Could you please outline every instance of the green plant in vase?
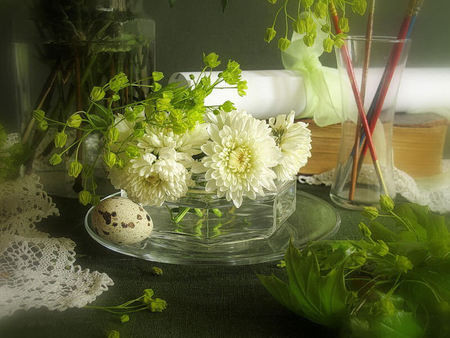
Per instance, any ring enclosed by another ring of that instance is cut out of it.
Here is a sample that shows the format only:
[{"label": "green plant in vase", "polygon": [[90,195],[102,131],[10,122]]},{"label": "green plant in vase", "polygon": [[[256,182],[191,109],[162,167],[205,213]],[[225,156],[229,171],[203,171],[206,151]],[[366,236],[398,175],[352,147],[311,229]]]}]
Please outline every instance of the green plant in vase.
[{"label": "green plant in vase", "polygon": [[[81,1],[66,0],[62,1],[34,1],[31,9],[34,21],[40,36],[41,43],[36,44],[41,60],[49,69],[48,77],[42,85],[35,109],[46,111],[46,115],[54,120],[66,120],[74,110],[79,111],[86,110],[89,103],[90,89],[103,83],[116,74],[122,72],[132,81],[142,78],[154,70],[154,30],[153,23],[139,18],[131,11],[131,3],[127,1],[108,2],[104,1]],[[33,151],[37,152],[34,157],[37,163],[47,160],[53,146],[52,136],[62,130],[51,127],[48,131],[44,123],[40,123],[38,130],[34,129],[36,119],[32,119],[23,130],[22,143],[32,145]],[[127,87],[118,101],[113,105],[126,104],[134,100],[144,99],[150,90],[151,86]],[[69,140],[80,138],[80,133],[68,134]],[[79,191],[81,182],[78,183],[74,190]],[[85,156],[80,153],[79,157]]]}]

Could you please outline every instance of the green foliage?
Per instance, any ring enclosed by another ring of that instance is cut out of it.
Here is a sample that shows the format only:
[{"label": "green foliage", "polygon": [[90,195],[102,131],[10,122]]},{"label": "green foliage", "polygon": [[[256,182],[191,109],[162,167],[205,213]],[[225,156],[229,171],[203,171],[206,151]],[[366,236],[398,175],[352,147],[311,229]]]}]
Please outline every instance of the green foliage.
[{"label": "green foliage", "polygon": [[[164,78],[164,74],[156,71],[152,72],[152,77],[131,83],[124,73],[119,73],[112,77],[104,86],[95,86],[91,91],[89,108],[85,111],[78,111],[70,115],[67,121],[57,121],[48,117],[43,110],[36,110],[33,115],[36,121],[40,124],[51,125],[60,129],[56,135],[54,141],[57,150],[50,158],[49,162],[53,165],[60,165],[66,153],[75,153],[75,160],[71,162],[68,172],[70,176],[77,177],[81,174],[82,184],[82,190],[79,194],[79,201],[85,205],[89,203],[95,204],[99,199],[96,193],[96,184],[93,177],[93,170],[83,170],[88,167],[86,163],[81,163],[78,159],[80,148],[85,139],[92,133],[100,134],[103,140],[101,152],[97,158],[102,159],[104,164],[109,168],[123,168],[131,159],[138,158],[141,154],[136,144],[146,134],[146,128],[155,127],[181,134],[193,129],[198,124],[204,122],[204,115],[209,111],[213,111],[219,108],[229,112],[235,107],[229,100],[218,106],[205,106],[205,98],[217,87],[225,83],[236,89],[239,95],[244,96],[247,88],[247,82],[242,79],[240,65],[235,61],[229,60],[226,67],[214,81],[210,72],[222,64],[217,53],[203,54],[204,65],[200,77],[192,80],[192,84],[182,86],[176,82],[164,86],[158,82]],[[136,101],[120,106],[121,96],[131,88],[148,88],[152,89],[144,99]],[[120,138],[119,125],[123,125],[124,120],[128,123],[132,133],[124,139]],[[79,136],[72,144],[67,144],[67,134],[70,129],[76,130]],[[151,86],[147,84],[149,79],[153,82]]]},{"label": "green foliage", "polygon": [[359,337],[413,337],[432,336],[445,337],[450,334],[450,325],[446,319],[450,314],[450,233],[445,217],[433,213],[426,207],[411,203],[406,203],[396,206],[390,198],[383,196],[380,201],[381,210],[366,208],[362,214],[368,218],[368,223],[360,222],[358,226],[363,237],[359,240],[334,240],[314,242],[302,250],[296,250],[291,244],[285,256],[287,283],[274,276],[259,276],[260,280],[270,293],[282,304],[297,314],[322,325],[340,328],[346,336]]},{"label": "green foliage", "polygon": [[167,304],[165,300],[158,298],[154,298],[154,291],[151,289],[145,289],[140,297],[128,301],[119,305],[111,306],[101,306],[87,305],[83,308],[105,311],[118,316],[119,320],[123,323],[129,321],[129,315],[136,312],[144,311],[157,312],[161,312],[167,308]]},{"label": "green foliage", "polygon": [[[328,34],[322,43],[324,51],[331,52],[333,46],[341,47],[346,34],[349,30],[349,21],[347,15],[348,11],[347,6],[351,7],[353,13],[361,16],[365,14],[367,6],[367,0],[351,0],[347,1],[341,0],[294,0],[295,6],[288,6],[290,0],[283,0],[279,2],[275,0],[267,0],[272,5],[277,5],[272,25],[266,29],[265,33],[264,40],[269,43],[276,37],[277,31],[274,26],[277,26],[280,13],[283,13],[284,18],[279,25],[284,26],[284,34],[278,40],[278,48],[282,51],[286,50],[289,46],[290,41],[288,37],[292,31],[288,28],[291,26],[293,31],[304,36],[302,38],[306,46],[313,46],[317,37],[317,31],[320,30]],[[330,4],[334,4],[338,12],[339,18],[338,25],[342,33],[333,33],[331,29],[332,25],[329,8]]]}]

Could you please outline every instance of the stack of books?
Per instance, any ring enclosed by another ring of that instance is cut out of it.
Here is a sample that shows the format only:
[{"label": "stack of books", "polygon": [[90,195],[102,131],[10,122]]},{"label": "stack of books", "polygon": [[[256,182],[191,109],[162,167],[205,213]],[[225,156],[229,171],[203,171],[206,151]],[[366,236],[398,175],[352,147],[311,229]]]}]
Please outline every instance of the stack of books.
[{"label": "stack of books", "polygon": [[[432,113],[411,114],[397,113],[395,116],[393,132],[393,144],[394,166],[403,171],[416,178],[432,176],[441,173],[441,164],[444,152],[444,148],[448,125],[448,120],[442,116]],[[309,127],[312,133],[312,156],[309,160],[306,166],[300,169],[300,174],[307,175],[318,174],[333,169],[336,165],[338,156],[341,134],[341,124],[336,124],[324,127],[318,127],[311,119],[302,119],[303,122],[309,123]]]}]

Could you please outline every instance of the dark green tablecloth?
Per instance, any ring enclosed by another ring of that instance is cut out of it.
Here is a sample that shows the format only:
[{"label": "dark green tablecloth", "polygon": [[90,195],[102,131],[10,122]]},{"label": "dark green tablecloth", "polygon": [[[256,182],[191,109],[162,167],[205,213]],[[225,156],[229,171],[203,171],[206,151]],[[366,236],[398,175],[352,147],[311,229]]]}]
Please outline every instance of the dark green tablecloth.
[{"label": "dark green tablecloth", "polygon": [[[49,219],[41,227],[55,237],[68,237],[76,242],[77,262],[83,269],[87,268],[107,273],[116,283],[92,304],[103,305],[115,305],[139,296],[146,287],[154,289],[156,296],[165,299],[168,303],[168,309],[161,313],[142,312],[133,315],[128,323],[122,324],[112,315],[104,312],[87,309],[69,309],[63,312],[49,311],[45,309],[36,309],[16,312],[12,317],[0,319],[0,337],[64,337],[105,337],[108,331],[114,329],[119,331],[122,337],[295,337],[336,336],[337,332],[330,332],[296,316],[281,306],[269,295],[258,281],[256,274],[282,273],[275,263],[270,263],[236,267],[220,266],[185,266],[154,263],[114,253],[96,243],[84,230],[83,217],[87,209],[82,207],[74,200],[54,198],[62,216]],[[357,225],[360,219],[360,213],[338,209],[342,219],[341,228],[335,237],[344,238],[351,238],[357,235]],[[329,201],[328,194],[329,188],[301,185],[301,189]],[[153,266],[160,266],[165,273],[161,276],[153,276],[151,270]]]}]

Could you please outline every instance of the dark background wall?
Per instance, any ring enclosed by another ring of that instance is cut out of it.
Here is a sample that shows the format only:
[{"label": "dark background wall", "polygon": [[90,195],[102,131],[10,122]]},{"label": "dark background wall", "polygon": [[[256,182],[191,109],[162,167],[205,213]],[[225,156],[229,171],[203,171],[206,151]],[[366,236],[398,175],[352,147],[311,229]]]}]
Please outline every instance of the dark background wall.
[{"label": "dark background wall", "polygon": [[[265,28],[271,25],[274,8],[267,0],[229,0],[228,8],[222,13],[220,0],[177,0],[174,7],[170,9],[166,0],[141,0],[138,4],[140,15],[154,19],[156,23],[156,58],[157,68],[167,74],[179,71],[197,71],[201,65],[201,56],[203,52],[215,51],[224,59],[233,58],[240,62],[243,69],[282,69],[279,52],[275,43],[268,45],[263,41]],[[450,66],[450,29],[446,19],[450,9],[450,0],[425,0],[424,6],[417,21],[413,35],[413,42],[408,63],[409,66]],[[0,88],[0,122],[12,128],[16,125],[15,111],[14,62],[11,51],[11,41],[15,27],[21,29],[21,19],[28,17],[25,9],[28,1],[0,0]],[[401,22],[408,0],[377,0],[377,9],[375,23],[375,33],[381,35],[395,35]],[[353,34],[364,34],[364,21],[359,18],[351,18],[351,30]],[[328,64],[333,63],[333,56],[328,55],[323,62]]]}]

